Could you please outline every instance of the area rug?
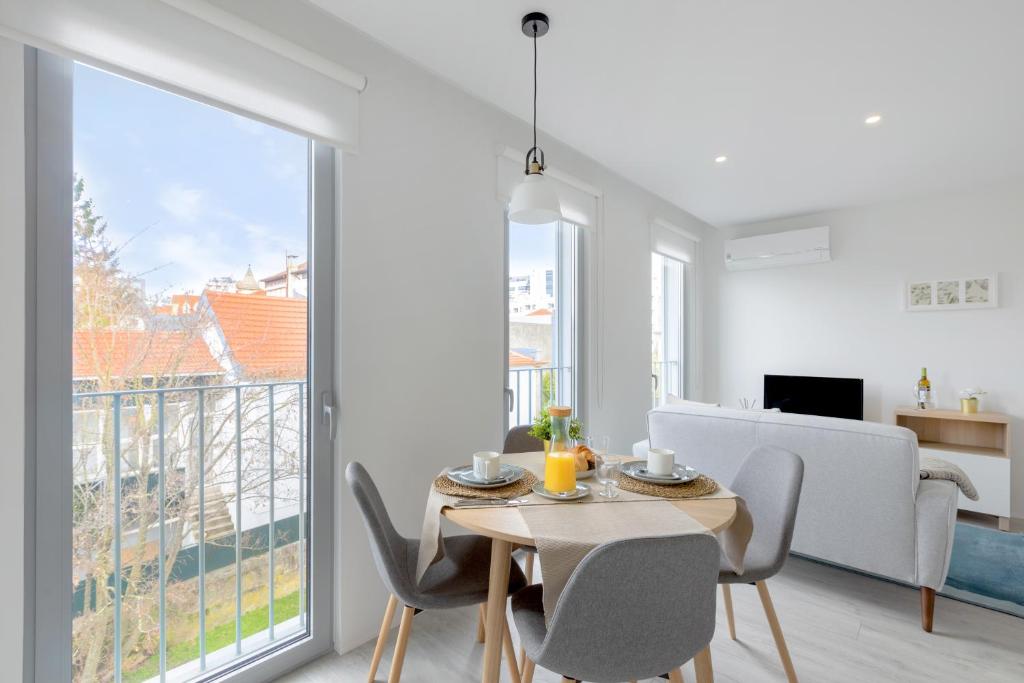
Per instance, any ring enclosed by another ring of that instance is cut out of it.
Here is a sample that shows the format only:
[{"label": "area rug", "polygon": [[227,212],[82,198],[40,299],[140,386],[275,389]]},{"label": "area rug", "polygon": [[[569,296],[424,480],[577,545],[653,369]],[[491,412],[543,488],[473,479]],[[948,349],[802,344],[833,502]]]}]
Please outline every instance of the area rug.
[{"label": "area rug", "polygon": [[957,522],[949,573],[946,584],[940,595],[1024,618],[1024,534],[1005,532],[965,523]]}]

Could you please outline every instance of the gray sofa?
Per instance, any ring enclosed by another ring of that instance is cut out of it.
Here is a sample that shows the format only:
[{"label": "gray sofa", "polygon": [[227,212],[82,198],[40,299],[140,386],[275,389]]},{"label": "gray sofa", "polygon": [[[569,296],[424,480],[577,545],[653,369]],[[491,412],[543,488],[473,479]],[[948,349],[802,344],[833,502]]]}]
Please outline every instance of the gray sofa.
[{"label": "gray sofa", "polygon": [[922,627],[931,630],[935,591],[944,585],[948,571],[956,518],[958,490],[950,481],[919,479],[917,436],[912,431],[892,425],[773,412],[747,411],[691,405],[673,405],[652,410],[648,415],[649,440],[636,443],[633,453],[644,458],[649,443],[655,447],[674,449],[678,461],[692,466],[728,485],[746,456],[757,445],[778,446],[802,456],[805,470],[792,547],[796,553],[922,588]]}]

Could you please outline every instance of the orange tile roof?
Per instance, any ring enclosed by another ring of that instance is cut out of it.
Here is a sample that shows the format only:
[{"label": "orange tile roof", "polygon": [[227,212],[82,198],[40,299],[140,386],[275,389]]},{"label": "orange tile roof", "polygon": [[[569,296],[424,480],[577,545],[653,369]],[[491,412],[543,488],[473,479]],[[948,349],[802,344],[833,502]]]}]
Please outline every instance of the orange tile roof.
[{"label": "orange tile roof", "polygon": [[508,363],[510,368],[525,367],[542,367],[546,363],[540,362],[529,356],[515,351],[509,351]]},{"label": "orange tile roof", "polygon": [[305,378],[307,371],[307,303],[305,299],[248,295],[207,290],[203,295],[206,302],[200,308],[204,315],[209,315],[220,328],[230,352],[248,379],[267,378]]},{"label": "orange tile roof", "polygon": [[530,316],[549,316],[554,315],[552,311],[546,308],[540,308],[526,315]]},{"label": "orange tile roof", "polygon": [[115,330],[76,330],[73,334],[73,375],[75,379],[98,378],[130,378],[218,374],[224,371],[210,353],[201,337],[180,331]]}]

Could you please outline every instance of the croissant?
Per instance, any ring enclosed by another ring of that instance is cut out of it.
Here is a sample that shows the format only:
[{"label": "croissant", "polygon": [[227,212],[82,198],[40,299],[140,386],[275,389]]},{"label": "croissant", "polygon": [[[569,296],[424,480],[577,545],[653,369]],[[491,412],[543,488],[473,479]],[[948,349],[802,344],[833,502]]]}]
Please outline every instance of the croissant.
[{"label": "croissant", "polygon": [[587,471],[595,468],[594,452],[585,445],[576,445],[571,451],[574,455],[576,471]]}]

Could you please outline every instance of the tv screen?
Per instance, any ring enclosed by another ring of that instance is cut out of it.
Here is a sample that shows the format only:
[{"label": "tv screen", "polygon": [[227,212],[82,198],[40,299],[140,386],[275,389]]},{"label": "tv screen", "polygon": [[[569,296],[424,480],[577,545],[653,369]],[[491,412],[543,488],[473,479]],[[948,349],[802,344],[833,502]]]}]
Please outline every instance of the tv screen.
[{"label": "tv screen", "polygon": [[764,405],[766,409],[777,408],[783,412],[863,420],[863,379],[773,375],[764,375]]}]

